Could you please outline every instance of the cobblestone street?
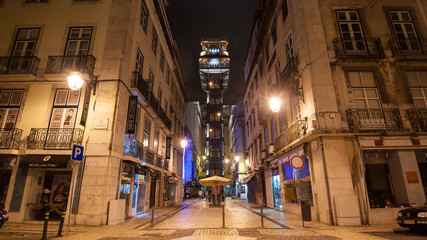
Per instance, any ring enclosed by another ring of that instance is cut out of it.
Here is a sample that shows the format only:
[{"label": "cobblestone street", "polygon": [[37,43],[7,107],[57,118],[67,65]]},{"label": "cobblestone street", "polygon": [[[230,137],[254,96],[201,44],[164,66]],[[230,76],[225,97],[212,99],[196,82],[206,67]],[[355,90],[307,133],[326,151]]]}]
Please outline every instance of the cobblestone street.
[{"label": "cobblestone street", "polygon": [[[222,227],[222,208],[207,206],[203,200],[189,200],[180,205],[156,210],[155,215],[154,227],[151,229],[151,214],[147,213],[128,219],[123,223],[116,226],[89,227],[85,226],[71,226],[69,232],[65,225],[62,239],[89,239],[110,240],[123,239],[127,240],[136,239],[218,239],[314,239],[405,239],[416,240],[427,238],[412,233],[396,225],[390,226],[375,226],[345,227],[331,226],[311,221],[309,228],[302,228],[300,217],[290,214],[284,214],[273,209],[265,209],[264,228],[261,227],[260,209],[237,200],[228,200],[225,209],[225,228]],[[40,239],[43,227],[41,223],[7,223],[0,231],[0,239]],[[49,225],[48,239],[55,239],[58,223],[52,221]]]}]

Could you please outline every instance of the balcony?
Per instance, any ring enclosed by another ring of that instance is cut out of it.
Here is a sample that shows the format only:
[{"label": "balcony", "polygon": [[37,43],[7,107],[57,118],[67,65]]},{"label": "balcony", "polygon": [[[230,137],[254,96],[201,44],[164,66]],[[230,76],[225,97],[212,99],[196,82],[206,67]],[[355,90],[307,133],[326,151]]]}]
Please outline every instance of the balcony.
[{"label": "balcony", "polygon": [[148,148],[146,148],[145,151],[145,161],[150,164],[154,166],[155,164],[155,155],[154,151]]},{"label": "balcony", "polygon": [[38,68],[40,61],[40,59],[34,56],[25,56],[23,57],[0,57],[0,74],[30,74],[34,76],[38,75],[37,74]]},{"label": "balcony", "polygon": [[416,131],[427,131],[427,110],[426,108],[420,109],[416,108],[412,108],[408,110],[408,116],[413,130],[414,129]]},{"label": "balcony", "polygon": [[27,145],[27,149],[34,149],[57,150],[71,150],[74,144],[81,145],[83,136],[83,130],[76,128],[32,128],[28,140]]},{"label": "balcony", "polygon": [[159,154],[156,154],[156,162],[155,160],[156,164],[156,167],[163,168],[163,156]]},{"label": "balcony", "polygon": [[291,79],[290,78],[298,73],[298,69],[297,60],[295,57],[289,59],[284,69],[281,74],[281,83],[282,81],[285,85],[289,85],[289,84],[294,81]]},{"label": "balcony", "polygon": [[359,59],[380,58],[384,58],[384,52],[382,46],[380,37],[374,37],[376,38],[370,37],[372,38],[353,39],[355,38],[349,39],[336,38],[333,42],[335,50],[336,57],[342,59]]},{"label": "balcony", "polygon": [[145,148],[142,143],[135,139],[133,135],[129,134],[126,134],[124,138],[124,145],[123,154],[129,156],[133,157],[139,160],[144,161],[145,157],[144,159]]},{"label": "balcony", "polygon": [[22,135],[23,130],[15,128],[11,129],[0,129],[0,149],[9,149],[18,150],[19,148],[19,146]]},{"label": "balcony", "polygon": [[49,56],[47,66],[45,72],[47,74],[60,74],[75,71],[82,73],[86,73],[93,76],[94,69],[96,60],[94,56],[90,55],[74,55],[70,56]]},{"label": "balcony", "polygon": [[[286,135],[285,133],[281,133],[274,141],[274,145],[273,150],[274,148],[277,152],[278,151],[285,147],[286,145]],[[270,149],[270,146],[269,147]]]},{"label": "balcony", "polygon": [[403,125],[399,109],[397,108],[361,108],[357,109],[348,109],[346,112],[350,130],[375,130],[388,129],[395,130],[403,128]]},{"label": "balcony", "polygon": [[133,72],[132,75],[132,79],[131,88],[136,88],[145,99],[147,102],[149,98],[149,91],[150,93],[149,86],[147,83],[140,74],[139,72]]},{"label": "balcony", "polygon": [[412,39],[399,39],[393,38],[388,42],[391,50],[394,57],[397,56],[405,57],[412,56],[427,56],[427,39],[416,38]]},{"label": "balcony", "polygon": [[[286,134],[288,143],[291,143],[301,137],[306,134],[308,127],[307,121],[303,120],[298,120],[293,124],[286,130]],[[277,149],[279,149],[278,147]]]},{"label": "balcony", "polygon": [[165,171],[169,170],[169,161],[171,160],[167,159],[164,159],[164,161],[163,170],[167,170]]}]

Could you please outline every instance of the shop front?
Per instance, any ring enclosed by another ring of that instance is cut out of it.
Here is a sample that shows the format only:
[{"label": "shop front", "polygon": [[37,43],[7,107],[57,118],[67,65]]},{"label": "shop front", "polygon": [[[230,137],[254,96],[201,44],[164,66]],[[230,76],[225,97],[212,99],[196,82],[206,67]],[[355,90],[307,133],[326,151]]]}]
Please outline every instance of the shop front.
[{"label": "shop front", "polygon": [[272,169],[272,175],[271,180],[272,186],[273,198],[274,208],[281,210],[282,210],[282,204],[281,189],[280,180],[279,169],[278,167]]},{"label": "shop front", "polygon": [[6,202],[7,194],[10,187],[9,186],[12,173],[13,167],[17,160],[17,156],[13,155],[1,154],[0,157],[0,204],[5,204]]},{"label": "shop front", "polygon": [[122,168],[120,180],[120,199],[125,199],[125,216],[133,216],[139,213],[145,212],[145,207],[147,191],[147,186],[148,176],[147,178],[148,171],[146,167],[138,163],[132,161],[124,160],[122,164]]},{"label": "shop front", "polygon": [[69,163],[70,155],[26,155],[21,157],[13,188],[11,201],[9,210],[12,221],[35,220],[43,220],[44,216],[42,206],[49,202],[51,208],[50,219],[60,220],[60,215],[57,211],[65,211],[69,208],[71,183],[73,170]]}]

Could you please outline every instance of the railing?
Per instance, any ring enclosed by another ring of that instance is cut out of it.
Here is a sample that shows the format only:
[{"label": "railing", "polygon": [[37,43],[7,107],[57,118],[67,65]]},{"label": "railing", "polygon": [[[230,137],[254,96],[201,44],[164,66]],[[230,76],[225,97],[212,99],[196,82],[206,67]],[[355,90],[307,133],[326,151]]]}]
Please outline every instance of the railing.
[{"label": "railing", "polygon": [[45,72],[47,74],[57,74],[66,73],[72,71],[77,71],[83,73],[87,73],[93,76],[93,72],[95,65],[96,60],[94,56],[90,55],[73,55],[71,56],[49,56],[47,66]]},{"label": "railing", "polygon": [[159,155],[161,154],[156,154],[156,166],[160,168],[163,168],[163,156]]},{"label": "railing", "polygon": [[388,129],[399,129],[403,128],[403,125],[399,109],[397,108],[364,108],[362,109],[348,109],[346,112],[349,124],[349,128],[353,130],[365,130]]},{"label": "railing", "polygon": [[163,168],[164,170],[168,170],[169,168],[169,161],[171,160],[167,159],[164,159],[164,163]]},{"label": "railing", "polygon": [[412,108],[408,110],[408,115],[411,125],[414,130],[421,131],[427,131],[427,110],[426,108],[420,109],[416,108]]},{"label": "railing", "polygon": [[[274,141],[274,147],[276,150],[277,151],[281,150],[282,148],[286,146],[286,138],[285,133],[281,133]],[[268,148],[267,150],[267,156],[268,154]]]},{"label": "railing", "polygon": [[123,154],[129,156],[136,158],[139,160],[143,161],[145,160],[144,155],[145,157],[145,148],[142,143],[135,139],[133,135],[129,134],[126,134],[124,138],[124,145]]},{"label": "railing", "polygon": [[155,162],[155,155],[154,151],[148,148],[146,148],[145,151],[145,161],[150,164],[153,165],[155,165],[154,160]]},{"label": "railing", "polygon": [[230,66],[230,64],[229,63],[213,64],[208,64],[210,63],[205,64],[201,63],[200,65],[199,63],[199,68],[203,69],[214,68],[229,68]]},{"label": "railing", "polygon": [[0,129],[0,149],[14,149],[18,150],[19,148],[19,146],[22,135],[23,130],[15,128],[11,129]]},{"label": "railing", "polygon": [[38,68],[40,61],[40,59],[34,56],[25,56],[21,57],[0,57],[0,74],[31,74],[35,76],[37,75]]},{"label": "railing", "polygon": [[144,98],[148,101],[149,97],[149,86],[145,80],[142,77],[139,72],[133,72],[132,75],[132,80],[131,87],[133,88],[137,88]]},{"label": "railing", "polygon": [[427,55],[427,39],[416,38],[412,38],[400,39],[393,38],[388,42],[393,55],[394,56],[418,56]]},{"label": "railing", "polygon": [[381,39],[377,37],[369,37],[371,38],[353,39],[355,38],[347,39],[337,38],[333,41],[336,55],[337,58],[382,58],[384,57],[384,53],[381,42]]},{"label": "railing", "polygon": [[287,129],[286,132],[288,143],[290,143],[296,140],[306,134],[308,127],[307,121],[303,120],[298,120]]},{"label": "railing", "polygon": [[58,150],[70,150],[74,144],[81,145],[83,136],[83,130],[76,128],[32,128],[28,140],[27,145],[27,149],[35,149]]},{"label": "railing", "polygon": [[288,59],[288,61],[284,69],[281,74],[281,81],[285,83],[286,84],[288,80],[291,76],[294,73],[298,73],[298,68],[297,61],[295,57],[291,57],[293,58]]}]

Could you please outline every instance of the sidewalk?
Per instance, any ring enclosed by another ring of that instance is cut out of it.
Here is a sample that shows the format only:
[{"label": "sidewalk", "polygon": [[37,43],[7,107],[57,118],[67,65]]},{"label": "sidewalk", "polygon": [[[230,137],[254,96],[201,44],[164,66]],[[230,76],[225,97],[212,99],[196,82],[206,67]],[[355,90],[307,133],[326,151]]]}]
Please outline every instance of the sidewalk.
[{"label": "sidewalk", "polygon": [[[300,231],[309,230],[319,233],[323,235],[327,235],[335,237],[342,239],[385,239],[381,237],[376,237],[372,235],[368,235],[365,233],[389,233],[391,234],[395,231],[406,231],[406,228],[401,228],[397,223],[392,225],[367,225],[347,227],[337,226],[333,226],[322,223],[315,221],[311,222],[304,227],[302,225],[302,221],[301,217],[290,213],[286,213],[275,209],[268,208],[264,208],[263,213],[265,217],[272,219],[289,227],[290,227],[296,231]],[[260,205],[258,204],[247,203],[246,201],[238,200],[231,200],[234,204],[238,204],[255,212],[261,214]],[[425,237],[421,236],[419,237],[422,239]],[[264,222],[269,220],[264,220]]]}]

